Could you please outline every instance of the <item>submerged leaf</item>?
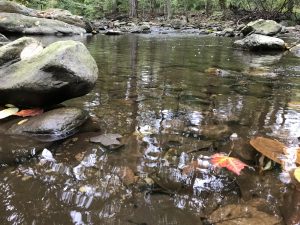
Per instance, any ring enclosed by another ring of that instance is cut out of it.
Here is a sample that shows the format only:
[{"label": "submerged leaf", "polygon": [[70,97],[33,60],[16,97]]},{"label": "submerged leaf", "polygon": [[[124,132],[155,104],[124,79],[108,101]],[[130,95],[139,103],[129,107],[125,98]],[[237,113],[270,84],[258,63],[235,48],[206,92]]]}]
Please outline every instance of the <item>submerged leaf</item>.
[{"label": "submerged leaf", "polygon": [[37,108],[33,109],[25,109],[18,112],[14,114],[14,115],[22,117],[36,116],[42,114],[44,112],[43,109]]},{"label": "submerged leaf", "polygon": [[296,180],[300,183],[300,167],[299,167],[295,169],[294,174]]},{"label": "submerged leaf", "polygon": [[1,110],[0,113],[0,119],[2,119],[13,115],[19,111],[19,109],[17,108],[6,108],[8,109]]},{"label": "submerged leaf", "polygon": [[229,156],[222,154],[218,153],[211,156],[211,162],[214,166],[219,167],[224,167],[238,175],[240,175],[241,170],[245,167],[247,166],[248,168],[248,165],[242,162],[238,159],[233,157],[229,157]]},{"label": "submerged leaf", "polygon": [[[283,164],[283,161],[280,159],[282,154],[283,156],[286,152],[288,148],[282,143],[276,140],[273,140],[268,138],[260,137],[255,137],[257,138],[253,138],[250,142],[251,145],[259,152],[270,159],[278,163]],[[300,152],[298,149],[297,158],[297,163],[300,164]]]}]

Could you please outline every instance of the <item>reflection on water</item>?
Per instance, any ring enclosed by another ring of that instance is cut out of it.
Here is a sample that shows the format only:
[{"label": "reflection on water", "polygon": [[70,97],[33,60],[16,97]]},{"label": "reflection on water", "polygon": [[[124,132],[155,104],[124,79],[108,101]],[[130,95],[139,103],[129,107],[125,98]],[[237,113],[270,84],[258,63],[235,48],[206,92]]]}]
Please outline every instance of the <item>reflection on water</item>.
[{"label": "reflection on water", "polygon": [[[187,174],[181,170],[200,156],[208,156],[216,152],[231,152],[235,156],[254,165],[256,161],[255,155],[248,143],[250,138],[256,135],[264,135],[278,139],[292,146],[298,145],[300,133],[299,109],[289,107],[289,102],[299,102],[300,95],[298,90],[300,70],[295,59],[288,55],[257,55],[232,49],[232,39],[194,36],[122,36],[110,37],[98,35],[81,38],[97,61],[100,72],[99,79],[93,91],[84,97],[66,101],[67,105],[76,106],[86,109],[92,117],[100,119],[102,133],[118,133],[122,135],[123,148],[113,151],[108,151],[98,144],[90,143],[84,134],[78,134],[57,145],[48,148],[54,153],[54,160],[48,160],[43,155],[16,167],[3,167],[0,171],[0,224],[202,224],[200,217],[204,218],[220,206],[239,202],[246,196],[254,196],[262,198],[279,200],[282,196],[267,182],[268,178],[253,182],[261,176],[253,171],[246,175],[257,187],[248,186],[236,179],[232,174],[222,170],[216,171],[205,167]],[[274,186],[281,190],[285,189],[273,173]],[[234,142],[229,138],[235,132],[239,141]],[[41,39],[45,44],[56,40]],[[225,72],[219,73],[211,72],[215,68]]]}]

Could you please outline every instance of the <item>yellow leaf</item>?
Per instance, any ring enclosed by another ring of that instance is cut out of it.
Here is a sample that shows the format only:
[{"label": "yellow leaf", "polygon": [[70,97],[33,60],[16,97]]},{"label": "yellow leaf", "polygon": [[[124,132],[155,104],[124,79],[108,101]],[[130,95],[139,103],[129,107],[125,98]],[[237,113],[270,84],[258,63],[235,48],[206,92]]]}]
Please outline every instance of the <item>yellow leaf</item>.
[{"label": "yellow leaf", "polygon": [[28,121],[28,119],[24,119],[20,121],[16,124],[21,125]]},{"label": "yellow leaf", "polygon": [[300,183],[300,167],[299,167],[295,169],[294,174],[295,177],[298,182]]}]

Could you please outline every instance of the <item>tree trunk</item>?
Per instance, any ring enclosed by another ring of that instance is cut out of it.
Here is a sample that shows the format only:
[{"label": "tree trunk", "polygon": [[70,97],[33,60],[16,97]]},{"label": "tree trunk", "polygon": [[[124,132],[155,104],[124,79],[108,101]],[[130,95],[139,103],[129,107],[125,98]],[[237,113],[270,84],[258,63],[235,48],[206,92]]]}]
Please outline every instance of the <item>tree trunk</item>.
[{"label": "tree trunk", "polygon": [[132,17],[137,17],[137,12],[138,4],[137,0],[129,0],[129,16]]},{"label": "tree trunk", "polygon": [[172,16],[172,15],[171,0],[165,0],[165,7],[163,8],[165,8],[164,12],[165,10],[164,14],[167,15],[167,20],[170,20]]},{"label": "tree trunk", "polygon": [[211,0],[206,0],[205,8],[206,12],[207,17],[208,16],[211,15],[212,8],[212,4]]},{"label": "tree trunk", "polygon": [[290,18],[292,16],[295,3],[295,0],[288,0],[287,7],[287,13]]},{"label": "tree trunk", "polygon": [[224,11],[226,8],[226,0],[219,0],[219,5],[222,11]]}]

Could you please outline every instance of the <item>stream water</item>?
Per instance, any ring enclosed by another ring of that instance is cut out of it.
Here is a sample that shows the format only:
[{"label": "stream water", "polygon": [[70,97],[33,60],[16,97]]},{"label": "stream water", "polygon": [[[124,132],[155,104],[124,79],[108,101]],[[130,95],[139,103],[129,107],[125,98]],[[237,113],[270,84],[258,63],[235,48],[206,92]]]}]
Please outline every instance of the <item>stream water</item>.
[{"label": "stream water", "polygon": [[[93,91],[86,96],[64,102],[68,105],[83,108],[89,112],[95,127],[100,127],[101,133],[122,135],[121,141],[123,146],[117,149],[108,149],[100,145],[87,141],[93,133],[92,124],[88,131],[77,134],[65,140],[54,143],[48,149],[53,152],[54,160],[44,160],[40,157],[34,157],[18,165],[0,167],[0,224],[97,224],[182,225],[211,224],[207,219],[215,209],[228,205],[248,204],[259,199],[263,213],[277,219],[281,225],[294,207],[286,198],[295,194],[293,189],[279,180],[280,166],[273,166],[271,170],[259,172],[259,155],[249,144],[251,137],[264,136],[281,141],[290,146],[298,145],[300,134],[300,73],[299,60],[288,53],[272,54],[254,54],[232,48],[233,39],[199,36],[174,35],[142,35],[106,36],[100,35],[77,38],[85,44],[97,62],[99,69],[99,78]],[[191,174],[181,169],[200,156],[208,156],[217,152],[226,152],[252,166],[255,170],[245,169],[239,177],[224,169],[215,171],[204,167]],[[45,44],[59,40],[59,38],[40,38]],[[2,147],[7,145],[6,140],[0,139]],[[256,222],[256,224],[276,224],[270,223]]]}]

